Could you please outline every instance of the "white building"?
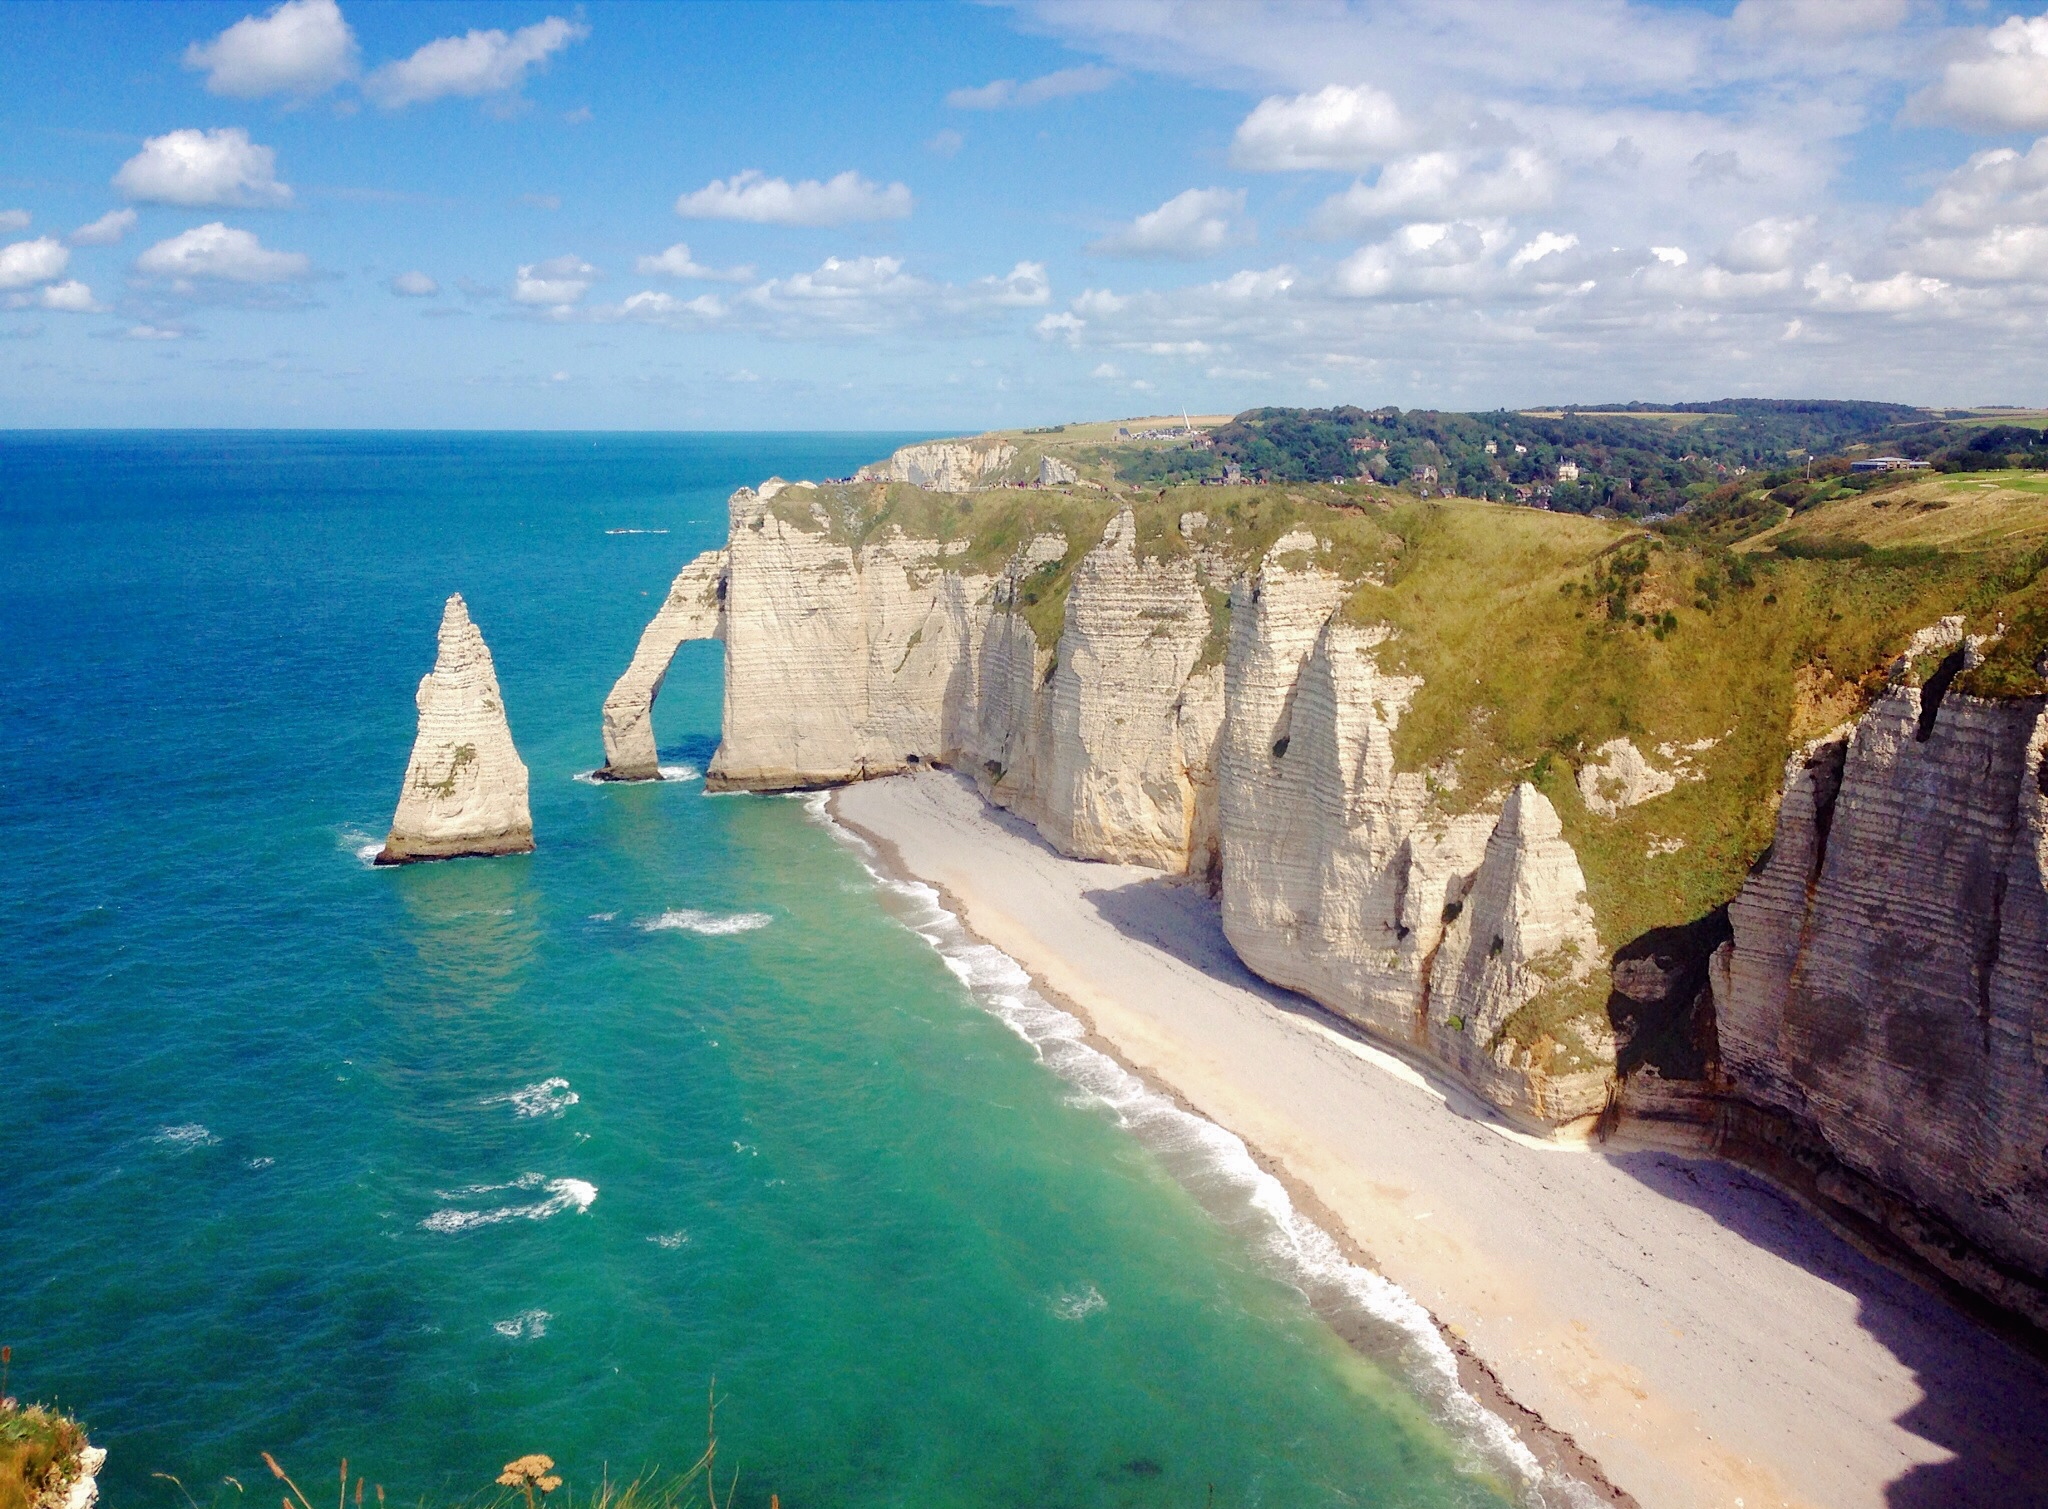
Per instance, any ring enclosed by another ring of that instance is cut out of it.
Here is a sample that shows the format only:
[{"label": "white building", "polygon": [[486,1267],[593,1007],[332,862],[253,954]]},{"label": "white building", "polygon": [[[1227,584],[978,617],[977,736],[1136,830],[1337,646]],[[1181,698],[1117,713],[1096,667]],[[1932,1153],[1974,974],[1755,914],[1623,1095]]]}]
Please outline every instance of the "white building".
[{"label": "white building", "polygon": [[1576,462],[1569,460],[1563,460],[1558,463],[1556,470],[1556,479],[1560,482],[1574,482],[1579,478],[1580,468]]}]

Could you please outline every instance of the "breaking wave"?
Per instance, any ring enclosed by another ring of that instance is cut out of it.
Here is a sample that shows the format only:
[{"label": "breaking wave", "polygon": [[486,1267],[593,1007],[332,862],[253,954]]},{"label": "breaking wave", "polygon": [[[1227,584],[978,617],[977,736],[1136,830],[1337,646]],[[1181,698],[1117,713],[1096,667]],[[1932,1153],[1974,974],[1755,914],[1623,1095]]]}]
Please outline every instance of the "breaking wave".
[{"label": "breaking wave", "polygon": [[492,1329],[499,1334],[511,1339],[537,1339],[545,1336],[548,1322],[553,1318],[550,1312],[538,1309],[528,1309],[508,1319],[493,1322]]},{"label": "breaking wave", "polygon": [[686,763],[674,765],[662,765],[658,767],[661,778],[666,781],[681,782],[695,780],[702,776],[701,769]]},{"label": "breaking wave", "polygon": [[195,1123],[161,1127],[152,1139],[157,1144],[167,1146],[181,1152],[217,1144],[220,1140],[203,1125]]},{"label": "breaking wave", "polygon": [[480,1103],[485,1106],[510,1104],[518,1117],[559,1117],[570,1106],[580,1102],[580,1096],[571,1090],[565,1078],[554,1077],[515,1091],[484,1098]]},{"label": "breaking wave", "polygon": [[[1172,1175],[1216,1220],[1244,1237],[1269,1270],[1302,1293],[1317,1312],[1367,1322],[1346,1327],[1358,1346],[1404,1376],[1436,1417],[1473,1453],[1475,1465],[1501,1472],[1520,1487],[1522,1501],[1539,1509],[1589,1509],[1602,1502],[1585,1483],[1545,1469],[1509,1425],[1462,1386],[1456,1357],[1424,1305],[1381,1275],[1350,1262],[1332,1238],[1296,1208],[1282,1182],[1258,1166],[1243,1140],[1224,1128],[1178,1106],[1088,1043],[1084,1023],[1043,998],[1022,966],[998,949],[975,940],[929,885],[886,876],[871,844],[830,817],[827,792],[805,794],[805,809],[859,856],[892,915],[929,944],[979,1005],[1021,1037],[1050,1069],[1075,1088],[1082,1103],[1102,1107],[1160,1158]],[[1054,1297],[1054,1314],[1078,1321],[1107,1303],[1092,1285]]]},{"label": "breaking wave", "polygon": [[545,1198],[529,1204],[507,1204],[484,1210],[445,1208],[419,1222],[423,1229],[443,1233],[456,1233],[516,1219],[544,1220],[564,1210],[587,1211],[599,1193],[595,1184],[572,1178],[547,1180],[540,1174],[528,1174],[510,1184],[474,1186],[459,1190],[439,1192],[442,1199],[467,1199],[508,1190],[545,1191]]},{"label": "breaking wave", "polygon": [[758,912],[719,914],[686,908],[666,911],[655,917],[641,920],[635,925],[643,931],[683,930],[705,936],[728,936],[767,927],[774,920],[770,914]]}]

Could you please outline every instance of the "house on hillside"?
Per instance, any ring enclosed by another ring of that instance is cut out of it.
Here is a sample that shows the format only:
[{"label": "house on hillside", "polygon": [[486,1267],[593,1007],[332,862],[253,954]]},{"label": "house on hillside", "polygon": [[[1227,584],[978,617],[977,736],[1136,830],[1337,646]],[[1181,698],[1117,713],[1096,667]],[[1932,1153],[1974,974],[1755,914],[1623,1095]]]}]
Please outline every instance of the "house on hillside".
[{"label": "house on hillside", "polygon": [[1851,471],[1858,473],[1881,473],[1906,470],[1931,469],[1927,461],[1888,455],[1858,460],[1851,463]]},{"label": "house on hillside", "polygon": [[1559,461],[1556,468],[1556,480],[1561,483],[1568,482],[1576,482],[1580,475],[1580,468],[1576,462],[1568,459]]}]

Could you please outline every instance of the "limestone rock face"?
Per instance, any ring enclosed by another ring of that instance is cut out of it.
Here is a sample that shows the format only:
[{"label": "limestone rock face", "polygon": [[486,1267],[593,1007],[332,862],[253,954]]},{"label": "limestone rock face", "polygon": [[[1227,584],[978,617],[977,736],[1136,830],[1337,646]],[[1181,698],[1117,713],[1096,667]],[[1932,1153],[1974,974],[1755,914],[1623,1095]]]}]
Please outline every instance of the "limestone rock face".
[{"label": "limestone rock face", "polygon": [[1073,485],[1079,481],[1079,472],[1072,464],[1050,455],[1041,457],[1037,480],[1041,486]]},{"label": "limestone rock face", "polygon": [[602,712],[606,763],[596,774],[607,780],[648,780],[660,778],[651,714],[677,647],[687,639],[724,639],[727,552],[713,549],[696,557],[677,575],[663,603],[642,634],[630,664],[606,698]]},{"label": "limestone rock face", "polygon": [[1016,456],[1016,448],[1006,442],[949,441],[918,444],[899,449],[884,463],[859,469],[860,479],[903,482],[931,491],[953,493],[970,491],[1005,466]]},{"label": "limestone rock face", "polygon": [[535,848],[528,799],[528,773],[513,745],[492,658],[459,593],[448,598],[440,628],[436,666],[421,682],[417,693],[418,729],[391,829],[376,863],[393,864],[432,859],[528,852]]},{"label": "limestone rock face", "polygon": [[1594,1027],[1557,1052],[1520,1050],[1502,1031],[1510,1016],[1548,990],[1571,988],[1597,975],[1603,962],[1579,866],[1548,801],[1526,784],[1511,793],[1501,811],[1446,815],[1433,802],[1424,773],[1396,771],[1391,739],[1421,682],[1380,669],[1375,651],[1390,638],[1386,626],[1350,624],[1333,615],[1345,585],[1317,568],[1287,569],[1282,541],[1235,593],[1221,777],[1222,897],[1225,935],[1250,968],[1387,1037],[1410,1044],[1459,1068],[1495,1103],[1546,1124],[1573,1120],[1601,1109],[1613,1066],[1613,1040]]},{"label": "limestone rock face", "polygon": [[[1338,614],[1352,586],[1317,564],[1317,538],[1299,529],[1272,544],[1261,567],[1232,585],[1228,644],[1213,638],[1210,599],[1241,568],[1189,513],[1172,548],[1140,549],[1136,518],[1125,508],[1072,566],[1058,641],[1042,645],[1025,612],[1025,587],[1045,565],[1074,559],[1063,534],[1038,534],[995,571],[963,570],[954,549],[886,527],[855,544],[836,532],[823,501],[796,515],[787,489],[774,502],[745,488],[732,498],[723,621],[727,665],[724,737],[707,778],[711,789],[786,789],[864,779],[935,761],[969,770],[989,799],[1028,820],[1062,853],[1207,876],[1221,887],[1226,934],[1251,968],[1378,1032],[1459,1065],[1498,1103],[1539,1122],[1563,1122],[1600,1108],[1614,1047],[1590,1027],[1567,1045],[1507,1024],[1546,991],[1577,990],[1601,965],[1578,866],[1549,804],[1531,788],[1508,794],[1505,807],[1446,814],[1424,773],[1396,770],[1393,736],[1421,682],[1380,667],[1391,629]],[[665,629],[650,656],[673,648]]]},{"label": "limestone rock face", "polygon": [[1848,732],[1826,740],[1789,763],[1775,846],[1729,908],[1733,939],[1716,959],[1712,977],[1724,1064],[1737,1092],[1817,1132],[1844,1165],[1935,1216],[2000,1261],[2039,1280],[2048,1270],[2048,922],[2048,808],[2042,767],[2048,732],[2041,701],[1989,702],[1953,694],[1924,706],[1920,688],[1891,690]]}]

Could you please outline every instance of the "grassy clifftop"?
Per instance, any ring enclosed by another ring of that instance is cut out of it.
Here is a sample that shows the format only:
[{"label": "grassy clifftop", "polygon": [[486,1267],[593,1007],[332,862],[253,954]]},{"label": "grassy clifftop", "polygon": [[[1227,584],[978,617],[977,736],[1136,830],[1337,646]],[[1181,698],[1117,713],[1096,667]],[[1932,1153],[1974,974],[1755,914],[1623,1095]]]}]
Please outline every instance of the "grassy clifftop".
[{"label": "grassy clifftop", "polygon": [[[1200,553],[1212,583],[1255,565],[1285,532],[1304,527],[1318,538],[1317,559],[1356,584],[1344,610],[1356,620],[1394,625],[1381,664],[1424,680],[1395,740],[1400,767],[1428,773],[1446,810],[1496,803],[1514,780],[1531,779],[1555,803],[1584,866],[1604,941],[1613,948],[1649,929],[1692,921],[1730,898],[1771,837],[1784,761],[1797,746],[1855,716],[1881,691],[1913,631],[1960,613],[1970,634],[1991,636],[1982,664],[1955,680],[1955,690],[2004,697],[2048,694],[2037,668],[2048,643],[2048,474],[2005,470],[1876,480],[1834,475],[1790,488],[1733,490],[1725,506],[1655,527],[1458,498],[1422,499],[1371,483],[1136,487],[1116,480],[1114,460],[1134,446],[1186,444],[1110,439],[1075,426],[1055,436],[1004,435],[1074,463],[1084,481],[1055,489],[1006,484],[959,496],[896,485],[859,484],[777,499],[852,544],[894,525],[915,536],[957,542],[951,560],[970,570],[995,571],[1031,538],[1054,531],[1067,539],[1066,554],[1027,579],[1021,597],[1042,646],[1057,638],[1069,576],[1121,505],[1134,509],[1142,554]],[[1579,773],[1622,738],[1674,785],[1609,815],[1582,799]],[[1904,673],[1920,679],[1939,661],[1932,656]],[[1190,536],[1181,527],[1191,512],[1207,521]]]}]

